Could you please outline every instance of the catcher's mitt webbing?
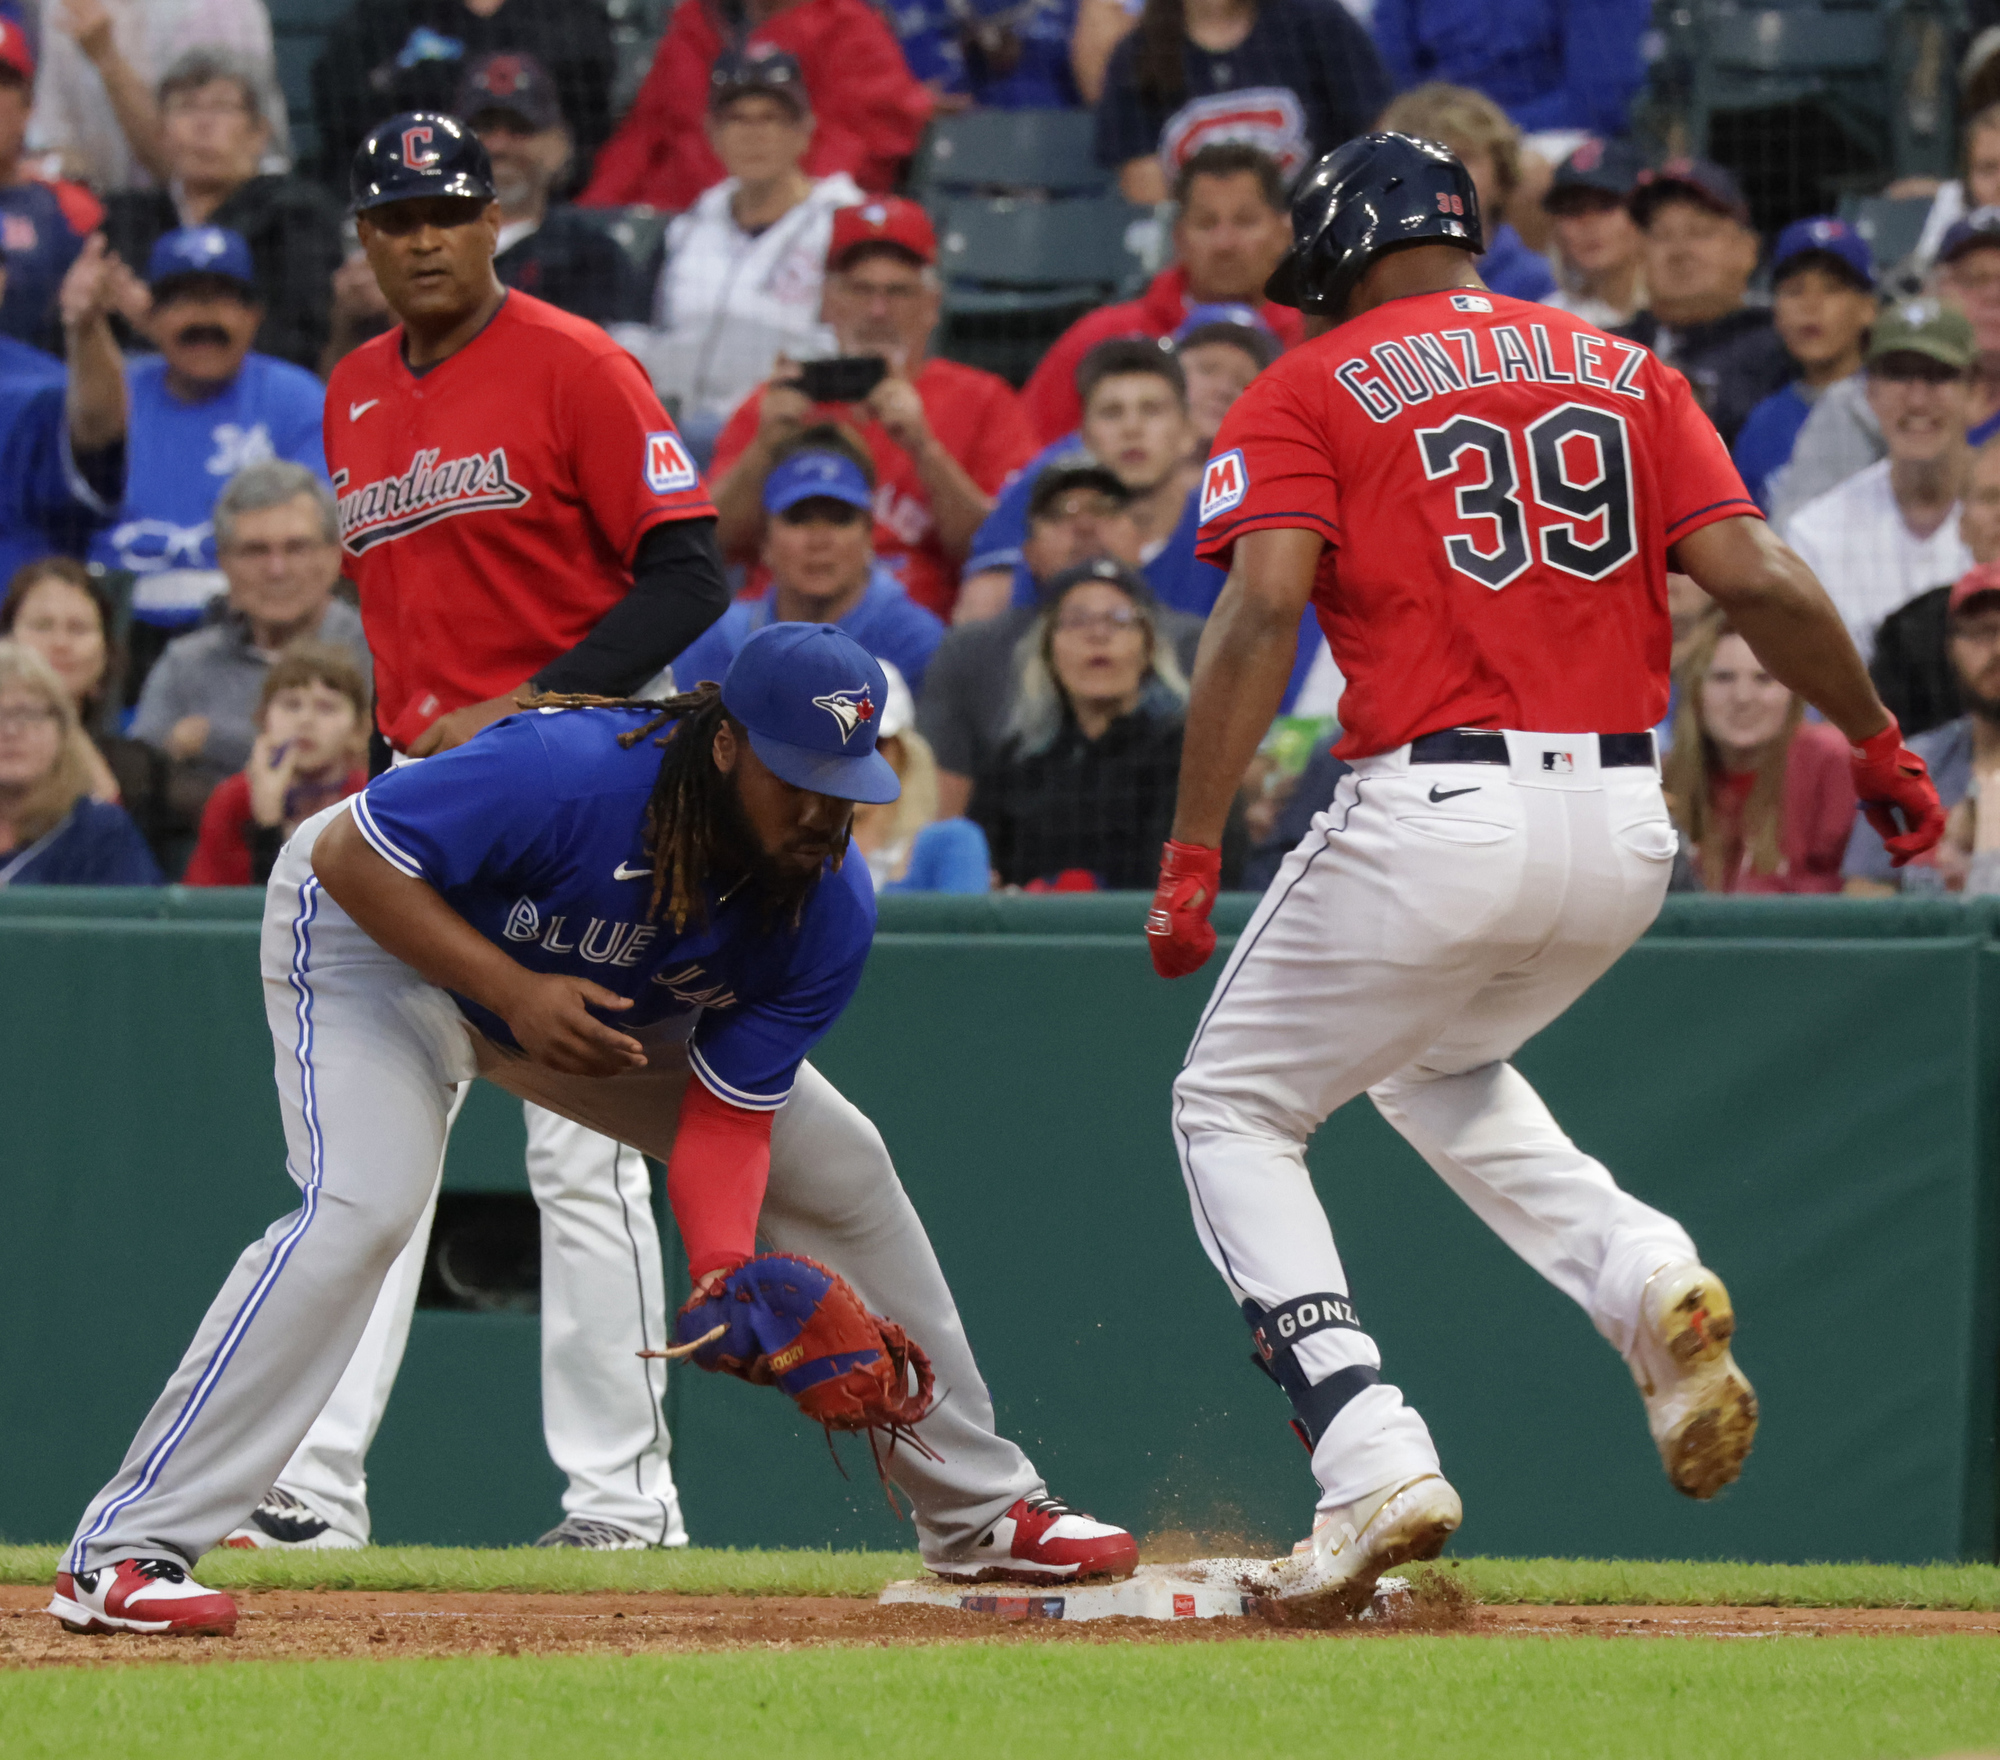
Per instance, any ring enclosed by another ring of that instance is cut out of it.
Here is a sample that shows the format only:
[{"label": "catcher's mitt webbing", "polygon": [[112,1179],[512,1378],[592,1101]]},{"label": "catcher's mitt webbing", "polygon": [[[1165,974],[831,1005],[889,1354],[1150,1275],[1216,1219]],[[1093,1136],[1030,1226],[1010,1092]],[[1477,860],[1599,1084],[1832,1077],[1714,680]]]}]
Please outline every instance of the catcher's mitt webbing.
[{"label": "catcher's mitt webbing", "polygon": [[769,1253],[737,1265],[709,1294],[691,1299],[676,1316],[677,1344],[701,1368],[733,1374],[759,1385],[777,1385],[807,1417],[830,1430],[887,1432],[892,1446],[900,1439],[930,1453],[909,1429],[930,1413],[935,1382],[928,1358],[897,1324],[869,1314],[851,1285],[827,1267],[801,1256]]}]

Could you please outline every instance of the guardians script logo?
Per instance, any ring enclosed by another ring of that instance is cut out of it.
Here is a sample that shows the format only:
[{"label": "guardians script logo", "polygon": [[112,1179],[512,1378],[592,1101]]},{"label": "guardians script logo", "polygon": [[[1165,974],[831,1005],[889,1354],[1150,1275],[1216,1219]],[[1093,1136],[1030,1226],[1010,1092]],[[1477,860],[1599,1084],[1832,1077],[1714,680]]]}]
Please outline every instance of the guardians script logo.
[{"label": "guardians script logo", "polygon": [[342,546],[357,557],[374,545],[399,538],[441,520],[484,509],[519,507],[531,499],[531,492],[511,478],[504,447],[439,462],[439,448],[420,451],[401,474],[374,480],[349,492],[344,468],[333,476]]}]

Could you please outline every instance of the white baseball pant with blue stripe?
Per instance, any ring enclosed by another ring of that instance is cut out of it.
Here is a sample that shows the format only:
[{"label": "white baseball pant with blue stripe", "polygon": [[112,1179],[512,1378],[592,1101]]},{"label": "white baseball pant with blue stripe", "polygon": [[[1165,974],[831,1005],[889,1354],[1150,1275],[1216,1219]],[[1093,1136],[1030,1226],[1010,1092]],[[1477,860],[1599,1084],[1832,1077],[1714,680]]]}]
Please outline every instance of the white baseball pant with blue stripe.
[{"label": "white baseball pant with blue stripe", "polygon": [[1510,764],[1410,764],[1407,747],[1359,761],[1274,879],[1220,976],[1173,1091],[1172,1124],[1200,1240],[1237,1301],[1321,1322],[1291,1349],[1306,1384],[1321,1509],[1334,1509],[1440,1467],[1429,1429],[1389,1381],[1352,1289],[1305,1163],[1305,1143],[1329,1114],[1364,1092],[1448,1185],[1515,1253],[1581,1306],[1621,1355],[1631,1349],[1646,1280],[1663,1265],[1697,1257],[1680,1224],[1620,1189],[1605,1168],[1566,1137],[1538,1095],[1507,1060],[1599,978],[1658,915],[1676,844],[1654,767],[1599,767],[1596,737],[1507,733]]},{"label": "white baseball pant with blue stripe", "polygon": [[[245,1519],[285,1466],[346,1370],[386,1275],[429,1207],[459,1084],[483,1073],[516,1094],[664,1160],[670,1154],[687,1064],[672,1022],[642,1034],[649,1065],[606,1080],[559,1076],[472,1033],[448,995],[376,945],[325,893],[310,871],[311,844],[342,803],[306,823],[283,851],[267,893],[261,958],[290,1172],[302,1202],[244,1251],[114,1476],[85,1511],[64,1568],[84,1570],[136,1555],[195,1560]],[[810,1255],[845,1275],[871,1309],[898,1320],[931,1357],[943,1398],[917,1431],[940,1460],[900,1447],[889,1458],[889,1476],[911,1499],[922,1552],[939,1560],[970,1544],[1018,1498],[1046,1489],[1020,1448],[994,1433],[992,1405],[934,1253],[875,1127],[808,1064],[774,1121],[771,1172],[759,1235],[771,1249]]]}]

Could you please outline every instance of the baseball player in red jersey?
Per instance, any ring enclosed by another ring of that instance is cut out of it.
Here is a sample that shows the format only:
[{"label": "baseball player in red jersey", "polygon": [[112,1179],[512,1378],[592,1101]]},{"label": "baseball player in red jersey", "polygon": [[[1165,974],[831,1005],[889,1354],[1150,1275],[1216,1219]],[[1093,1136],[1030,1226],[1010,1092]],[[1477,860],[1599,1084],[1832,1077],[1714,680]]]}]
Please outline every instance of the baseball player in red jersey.
[{"label": "baseball player in red jersey", "polygon": [[1332,325],[1263,373],[1228,414],[1205,473],[1199,554],[1232,571],[1200,647],[1174,825],[1147,931],[1156,968],[1173,978],[1206,961],[1222,825],[1243,771],[1278,706],[1309,599],[1347,682],[1339,752],[1354,770],[1284,864],[1224,968],[1173,1090],[1172,1126],[1200,1238],[1252,1327],[1260,1359],[1291,1399],[1321,1492],[1313,1532],[1273,1574],[1278,1596],[1351,1610],[1388,1566],[1438,1552],[1463,1515],[1423,1421],[1386,1379],[1305,1168],[1304,1145],[1323,1119],[1362,1091],[1502,1240],[1579,1304],[1632,1368],[1671,1482],[1700,1499],[1737,1477],[1754,1435],[1757,1402],[1729,1350],[1735,1319],[1727,1293],[1676,1221],[1630,1196],[1568,1139],[1507,1059],[1606,970],[1657,914],[1676,847],[1650,733],[1667,708],[1669,559],[1715,597],[1770,671],[1817,706],[1852,742],[1857,793],[1900,861],[1929,848],[1944,825],[1936,797],[1813,575],[1768,531],[1683,379],[1646,352],[1553,309],[1487,293],[1472,267],[1484,243],[1471,179],[1443,146],[1377,133],[1324,159],[1294,201],[1294,245],[1268,292]]},{"label": "baseball player in red jersey", "polygon": [[[596,326],[500,284],[491,270],[499,223],[487,156],[474,135],[450,116],[409,112],[377,127],[357,154],[351,188],[361,239],[399,325],[341,360],[329,380],[324,432],[349,577],[356,581],[376,676],[376,720],[401,760],[448,750],[510,712],[522,688],[627,696],[660,671],[725,608],[728,598],[707,493],[641,367]],[[662,1341],[664,1277],[643,1157],[555,1113],[527,1104],[529,1181],[543,1212],[544,1421],[551,1454],[567,1476],[566,1519],[543,1538],[552,1544],[621,1548],[685,1542],[660,1411],[660,1368],[635,1354]],[[268,1497],[232,1540],[251,1546],[361,1545],[370,1535],[363,1463],[401,1360],[428,1245],[428,1213],[390,1275],[345,1377]]]}]

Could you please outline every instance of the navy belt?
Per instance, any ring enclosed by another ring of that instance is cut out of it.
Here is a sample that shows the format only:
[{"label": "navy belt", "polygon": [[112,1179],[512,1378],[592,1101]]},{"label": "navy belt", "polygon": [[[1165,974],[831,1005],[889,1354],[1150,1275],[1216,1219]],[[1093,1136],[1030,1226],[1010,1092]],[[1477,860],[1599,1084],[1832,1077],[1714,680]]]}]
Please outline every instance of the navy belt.
[{"label": "navy belt", "polygon": [[[1447,729],[1421,736],[1409,745],[1410,764],[1476,764],[1507,765],[1510,761],[1506,735],[1497,731],[1470,729]],[[1596,735],[1600,767],[1653,767],[1655,762],[1653,735],[1649,732]]]}]

